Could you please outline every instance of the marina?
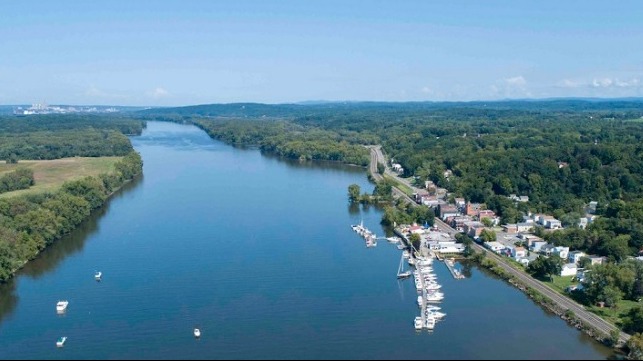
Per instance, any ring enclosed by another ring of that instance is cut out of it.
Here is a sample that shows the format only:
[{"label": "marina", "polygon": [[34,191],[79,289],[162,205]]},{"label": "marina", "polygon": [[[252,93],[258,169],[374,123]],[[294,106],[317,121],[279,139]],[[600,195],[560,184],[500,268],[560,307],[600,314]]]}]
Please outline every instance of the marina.
[{"label": "marina", "polygon": [[[391,244],[395,244],[399,243],[396,248],[402,250],[400,260],[397,271],[397,276],[398,280],[403,280],[413,275],[415,287],[418,294],[417,303],[420,310],[420,316],[416,316],[413,323],[415,330],[420,331],[424,329],[431,331],[435,329],[436,321],[440,320],[446,316],[446,313],[438,312],[431,304],[443,302],[444,298],[444,293],[439,291],[442,285],[437,282],[437,277],[432,267],[434,256],[432,252],[427,256],[421,256],[418,251],[412,252],[413,246],[403,234],[396,230],[396,234],[400,237],[387,237],[386,239]],[[359,225],[352,225],[351,228],[356,232],[364,237],[367,237],[372,234],[364,225],[362,220]],[[405,259],[407,264],[415,269],[413,271],[404,269]],[[453,265],[448,269],[453,273]]]},{"label": "marina", "polygon": [[359,225],[351,225],[351,228],[357,233],[364,238],[366,247],[369,248],[376,247],[377,245],[377,237],[374,233],[364,226],[363,221],[364,220],[362,220]]}]

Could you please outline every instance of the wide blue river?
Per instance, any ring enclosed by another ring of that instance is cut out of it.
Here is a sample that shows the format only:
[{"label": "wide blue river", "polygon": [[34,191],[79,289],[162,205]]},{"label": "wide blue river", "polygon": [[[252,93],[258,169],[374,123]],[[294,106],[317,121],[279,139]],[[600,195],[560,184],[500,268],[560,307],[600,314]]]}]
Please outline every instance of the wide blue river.
[{"label": "wide blue river", "polygon": [[[415,332],[412,319],[419,314],[413,280],[397,281],[396,275],[401,252],[382,239],[375,248],[366,248],[363,240],[348,227],[361,221],[381,236],[385,231],[379,224],[382,210],[375,208],[350,207],[347,198],[347,186],[355,182],[365,191],[373,191],[364,169],[334,165],[291,162],[263,156],[256,150],[240,150],[212,140],[197,127],[151,121],[142,135],[131,140],[144,159],[144,176],[123,189],[77,231],[56,243],[17,275],[9,284],[0,286],[0,359],[214,359],[282,358],[385,359],[605,359],[611,352],[540,308],[519,291],[473,267],[465,280],[454,280],[442,262],[433,264],[446,297],[440,307],[447,315],[432,332]],[[61,298],[70,301],[66,313],[58,316],[54,307]],[[63,349],[54,343],[61,336],[69,337]],[[93,280],[97,269],[103,272],[102,282]],[[203,331],[200,340],[193,337],[195,326]]]}]

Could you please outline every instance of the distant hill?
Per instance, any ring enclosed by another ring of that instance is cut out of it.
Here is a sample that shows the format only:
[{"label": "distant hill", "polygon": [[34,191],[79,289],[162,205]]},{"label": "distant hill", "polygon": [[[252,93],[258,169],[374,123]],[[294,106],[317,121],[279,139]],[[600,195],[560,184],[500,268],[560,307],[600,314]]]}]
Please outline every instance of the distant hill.
[{"label": "distant hill", "polygon": [[536,99],[462,102],[337,102],[314,101],[291,104],[232,103],[226,104],[209,104],[169,108],[155,108],[142,110],[136,113],[143,115],[158,116],[194,116],[248,118],[267,117],[292,118],[310,115],[319,115],[327,112],[371,110],[392,111],[398,112],[407,110],[416,112],[424,110],[473,109],[481,110],[488,109],[502,110],[533,111],[571,111],[575,112],[582,111],[643,111],[643,98],[604,99],[598,98],[556,98],[554,99]]}]

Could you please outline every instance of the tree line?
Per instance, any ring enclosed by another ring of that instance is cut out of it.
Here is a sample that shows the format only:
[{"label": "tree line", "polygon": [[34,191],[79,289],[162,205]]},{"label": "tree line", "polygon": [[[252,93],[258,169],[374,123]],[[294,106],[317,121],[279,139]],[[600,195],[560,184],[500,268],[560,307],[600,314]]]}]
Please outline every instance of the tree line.
[{"label": "tree line", "polygon": [[57,192],[19,196],[0,199],[0,281],[5,281],[12,277],[16,270],[23,266],[27,261],[36,257],[38,253],[61,237],[74,229],[90,215],[91,211],[102,206],[110,194],[142,172],[142,160],[139,154],[132,151],[116,164],[116,171],[108,174],[102,174],[96,177],[88,177],[78,180],[67,182]]},{"label": "tree line", "polygon": [[145,126],[145,121],[127,118],[84,115],[39,115],[41,116],[20,117],[8,116],[0,117],[0,159],[14,163],[24,159],[45,160],[76,156],[96,157],[101,156],[124,156],[133,150],[131,144],[125,134],[140,134]]}]

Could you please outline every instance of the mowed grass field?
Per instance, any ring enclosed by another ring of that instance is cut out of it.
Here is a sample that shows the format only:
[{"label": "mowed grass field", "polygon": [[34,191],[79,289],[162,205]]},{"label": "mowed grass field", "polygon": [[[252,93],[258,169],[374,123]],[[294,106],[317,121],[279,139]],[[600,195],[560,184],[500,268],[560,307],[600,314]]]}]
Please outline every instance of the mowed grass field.
[{"label": "mowed grass field", "polygon": [[75,157],[52,160],[20,160],[18,164],[12,164],[0,163],[0,176],[19,167],[25,167],[34,170],[35,185],[28,189],[9,192],[0,194],[0,198],[3,198],[26,194],[53,191],[57,190],[66,181],[78,179],[88,176],[95,176],[102,173],[108,173],[114,171],[114,164],[123,157]]}]

